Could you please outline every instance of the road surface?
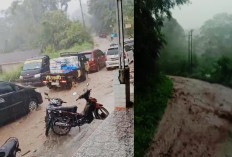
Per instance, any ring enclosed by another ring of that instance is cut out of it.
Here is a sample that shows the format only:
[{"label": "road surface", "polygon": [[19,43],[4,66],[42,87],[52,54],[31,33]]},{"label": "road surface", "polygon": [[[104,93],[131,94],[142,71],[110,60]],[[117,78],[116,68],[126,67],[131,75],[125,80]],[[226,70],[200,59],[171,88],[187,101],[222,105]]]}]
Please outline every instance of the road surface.
[{"label": "road surface", "polygon": [[151,157],[218,157],[223,157],[231,155],[232,142],[232,129],[231,125],[232,115],[232,89],[219,85],[193,79],[178,77],[171,77],[174,84],[173,95],[169,102],[164,115],[160,123],[156,134],[148,151],[148,156]]},{"label": "road surface", "polygon": [[[92,133],[99,125],[103,121],[99,120],[94,120],[91,124],[87,124],[81,127],[80,132],[78,128],[72,128],[70,133],[67,136],[59,137],[50,132],[49,137],[45,137],[45,125],[44,121],[46,105],[48,101],[44,99],[44,103],[40,106],[38,110],[14,122],[4,126],[0,128],[0,145],[4,143],[9,137],[17,137],[20,143],[20,147],[22,151],[18,156],[28,157],[39,156],[47,156],[51,157],[56,156],[71,156]],[[86,85],[87,81],[90,84],[88,88],[92,88],[91,96],[97,98],[98,102],[102,103],[107,110],[111,112],[114,108],[113,81],[113,71],[108,71],[104,68],[98,72],[89,74],[89,78],[85,81],[81,83],[77,83],[71,90],[50,90],[46,87],[42,87],[38,88],[41,93],[48,92],[51,97],[58,97],[69,103],[63,105],[63,106],[78,105],[78,112],[82,112],[84,108],[85,104],[85,100],[78,100],[78,102],[75,101],[76,97],[71,94],[76,91],[78,94],[82,94],[84,89],[86,89]],[[107,48],[110,44],[109,40],[96,37],[94,39],[97,48]]]}]

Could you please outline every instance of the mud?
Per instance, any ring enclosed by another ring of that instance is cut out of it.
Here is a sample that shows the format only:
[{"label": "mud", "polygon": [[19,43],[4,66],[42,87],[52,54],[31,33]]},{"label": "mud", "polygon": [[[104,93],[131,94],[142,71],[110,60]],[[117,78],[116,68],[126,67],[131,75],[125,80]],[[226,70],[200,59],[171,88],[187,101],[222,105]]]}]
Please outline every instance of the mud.
[{"label": "mud", "polygon": [[232,89],[220,85],[207,83],[207,82],[191,79],[179,77],[171,77],[174,83],[173,94],[169,101],[164,115],[160,123],[156,134],[148,151],[147,156],[152,157],[215,157],[221,150],[223,144],[228,137],[228,132],[231,132],[232,97]]}]

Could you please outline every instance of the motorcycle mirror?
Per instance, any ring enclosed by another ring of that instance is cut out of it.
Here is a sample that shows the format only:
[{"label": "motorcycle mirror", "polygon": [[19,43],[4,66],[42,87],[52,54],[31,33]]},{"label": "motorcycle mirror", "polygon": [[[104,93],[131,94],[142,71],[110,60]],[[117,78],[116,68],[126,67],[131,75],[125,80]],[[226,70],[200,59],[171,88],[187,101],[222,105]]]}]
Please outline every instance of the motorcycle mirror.
[{"label": "motorcycle mirror", "polygon": [[77,92],[75,92],[74,91],[73,96],[77,95]]},{"label": "motorcycle mirror", "polygon": [[44,92],[44,94],[48,96],[48,93]]},{"label": "motorcycle mirror", "polygon": [[89,83],[85,84],[88,86],[89,86]]}]

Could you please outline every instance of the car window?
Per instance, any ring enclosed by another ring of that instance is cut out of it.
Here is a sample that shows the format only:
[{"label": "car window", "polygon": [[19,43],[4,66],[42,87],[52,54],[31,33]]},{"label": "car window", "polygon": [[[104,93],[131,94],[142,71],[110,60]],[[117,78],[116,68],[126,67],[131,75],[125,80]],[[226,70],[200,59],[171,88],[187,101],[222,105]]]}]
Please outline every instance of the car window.
[{"label": "car window", "polygon": [[97,58],[98,57],[101,56],[101,52],[100,54],[99,50],[98,49],[95,53]]},{"label": "car window", "polygon": [[125,45],[124,47],[126,52],[130,51],[131,49],[132,48],[128,45]]},{"label": "car window", "polygon": [[9,93],[14,91],[12,87],[10,85],[6,84],[2,85],[0,87],[0,95]]},{"label": "car window", "polygon": [[86,58],[91,59],[92,57],[92,53],[86,53],[84,54]]},{"label": "car window", "polygon": [[108,49],[107,54],[108,55],[117,55],[118,53],[118,48],[111,48],[113,49]]},{"label": "car window", "polygon": [[100,49],[99,52],[101,56],[104,55],[104,54]]}]

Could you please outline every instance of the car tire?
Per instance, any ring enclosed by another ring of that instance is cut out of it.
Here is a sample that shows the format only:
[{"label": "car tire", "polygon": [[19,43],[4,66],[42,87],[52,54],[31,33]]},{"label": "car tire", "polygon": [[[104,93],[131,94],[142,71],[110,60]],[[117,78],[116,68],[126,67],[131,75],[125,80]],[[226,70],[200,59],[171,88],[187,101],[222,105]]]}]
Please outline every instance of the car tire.
[{"label": "car tire", "polygon": [[95,71],[99,72],[100,70],[100,65],[98,63],[97,68],[97,70]]},{"label": "car tire", "polygon": [[38,103],[36,99],[31,99],[29,102],[28,106],[29,108],[29,112],[31,112],[35,111],[38,107]]},{"label": "car tire", "polygon": [[108,72],[110,69],[110,68],[106,68]]}]

